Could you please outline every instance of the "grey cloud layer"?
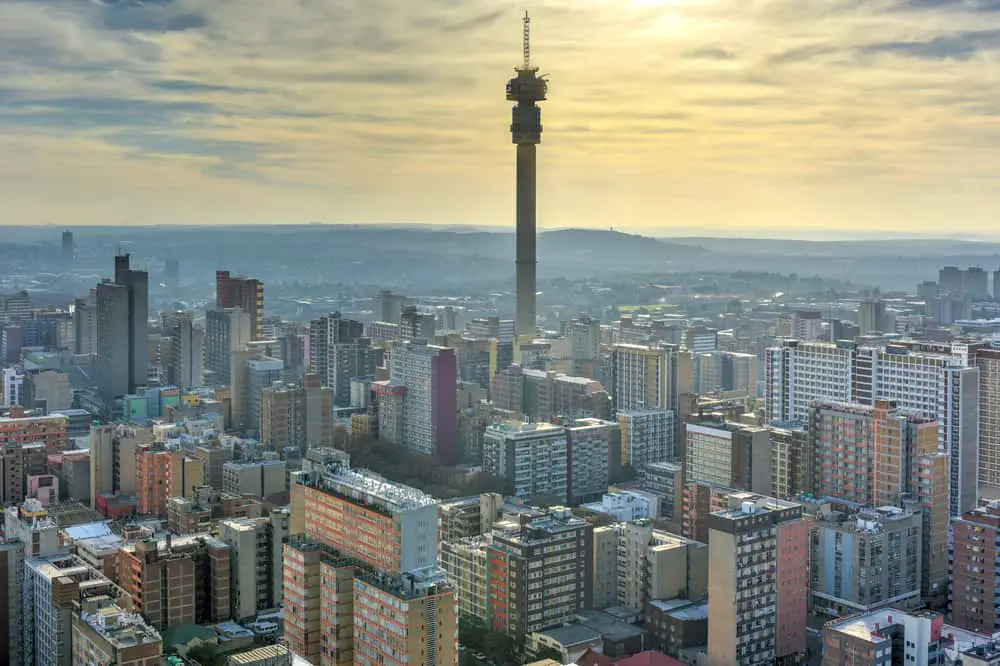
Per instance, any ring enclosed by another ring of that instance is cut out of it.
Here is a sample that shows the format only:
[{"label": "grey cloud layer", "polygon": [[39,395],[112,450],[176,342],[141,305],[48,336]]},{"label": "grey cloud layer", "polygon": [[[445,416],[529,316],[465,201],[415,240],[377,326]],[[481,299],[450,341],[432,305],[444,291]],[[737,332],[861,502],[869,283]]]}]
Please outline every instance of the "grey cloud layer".
[{"label": "grey cloud layer", "polygon": [[[51,136],[108,147],[107,155],[142,165],[146,160],[203,175],[281,188],[324,185],[360,191],[389,167],[403,176],[444,170],[447,155],[456,179],[480,169],[484,180],[507,166],[506,108],[501,88],[519,54],[518,6],[503,0],[149,0],[1,0],[0,5],[0,138],[17,136],[20,150],[36,135],[40,151],[54,151]],[[552,98],[546,110],[547,150],[569,170],[597,147],[608,171],[646,165],[651,172],[684,158],[693,172],[765,172],[792,179],[811,174],[895,173],[940,168],[971,169],[999,161],[998,131],[989,123],[1000,107],[991,76],[1000,52],[1000,0],[712,0],[639,6],[627,0],[542,0],[536,14],[538,60],[552,76]],[[920,152],[935,154],[934,165],[913,163]]]}]

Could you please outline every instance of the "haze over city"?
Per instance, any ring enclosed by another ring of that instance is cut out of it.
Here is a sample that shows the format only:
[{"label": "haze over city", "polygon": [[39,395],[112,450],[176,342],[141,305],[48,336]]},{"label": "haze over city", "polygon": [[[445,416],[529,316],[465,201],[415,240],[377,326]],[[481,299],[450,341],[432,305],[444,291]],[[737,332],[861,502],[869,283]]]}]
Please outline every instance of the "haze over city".
[{"label": "haze over city", "polygon": [[[5,224],[62,224],[400,223],[510,227],[513,217],[509,106],[502,93],[521,48],[517,21],[524,3],[436,0],[423,2],[308,0],[246,4],[227,0],[177,0],[81,2],[7,0],[0,5],[0,221]],[[536,32],[534,59],[551,81],[538,164],[539,227],[619,228],[651,235],[732,235],[822,238],[895,233],[918,236],[982,234],[1000,200],[990,174],[999,166],[995,54],[1000,43],[1000,5],[993,0],[762,1],[698,0],[542,0],[530,4]]]}]

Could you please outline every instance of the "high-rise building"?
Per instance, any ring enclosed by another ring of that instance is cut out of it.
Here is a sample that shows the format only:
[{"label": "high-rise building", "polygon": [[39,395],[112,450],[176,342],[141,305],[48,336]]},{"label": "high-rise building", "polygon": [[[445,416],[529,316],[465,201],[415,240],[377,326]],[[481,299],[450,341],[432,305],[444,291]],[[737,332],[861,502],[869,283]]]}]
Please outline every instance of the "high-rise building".
[{"label": "high-rise building", "polygon": [[247,462],[225,462],[222,467],[222,491],[240,496],[249,495],[265,499],[286,489],[286,461],[275,459]]},{"label": "high-rise building", "polygon": [[289,528],[293,534],[304,534],[286,543],[284,557],[285,640],[291,650],[317,663],[347,665],[353,663],[414,663],[458,665],[458,604],[455,592],[436,566],[438,560],[437,501],[412,488],[396,484],[370,472],[352,470],[341,456],[300,473],[292,487],[292,504]]},{"label": "high-rise building", "polygon": [[118,551],[118,584],[131,596],[136,608],[151,625],[160,630],[185,624],[218,622],[232,618],[230,602],[231,550],[229,545],[212,536],[202,534],[184,537],[150,538],[127,544]]},{"label": "high-rise building", "polygon": [[[523,368],[519,365],[511,365],[505,370],[496,374],[494,384],[502,383],[495,380],[509,373],[515,376],[519,373],[523,380],[522,402],[511,409],[522,413],[531,420],[548,421],[558,417],[570,419],[587,418],[607,419],[610,415],[610,397],[599,382],[583,377],[576,377],[550,371]],[[517,390],[515,386],[512,397],[516,400]]]},{"label": "high-rise building", "polygon": [[405,307],[410,304],[408,298],[398,294],[394,294],[388,290],[383,290],[379,292],[377,299],[378,310],[375,311],[379,316],[375,318],[375,321],[386,322],[397,322]]},{"label": "high-rise building", "polygon": [[280,603],[283,585],[282,562],[283,541],[287,539],[287,526],[268,517],[220,520],[218,524],[218,538],[231,547],[231,605],[233,617],[239,620],[255,616],[259,613],[277,607]]},{"label": "high-rise building", "polygon": [[223,310],[211,310],[206,313],[206,329],[204,339],[204,369],[210,373],[210,380],[213,385],[229,385],[232,380],[232,353],[244,350],[251,339],[251,319],[249,314],[240,308],[230,308]]},{"label": "high-rise building", "polygon": [[922,514],[891,506],[846,513],[827,506],[813,519],[810,574],[810,588],[813,609],[837,616],[870,612],[884,607],[917,608],[921,603]]},{"label": "high-rise building", "polygon": [[618,410],[617,418],[621,434],[621,461],[623,465],[628,465],[634,470],[639,470],[651,463],[663,462],[674,458],[676,454],[675,438],[676,428],[674,411],[667,409]]},{"label": "high-rise building", "polygon": [[332,463],[323,469],[301,478],[292,487],[292,523],[301,517],[304,533],[322,535],[322,540],[347,556],[358,559],[385,573],[402,573],[435,566],[438,552],[437,501],[421,492],[407,486],[391,482],[376,474],[362,470],[355,470],[343,463]]},{"label": "high-rise building", "polygon": [[681,464],[670,462],[654,462],[646,464],[639,469],[645,491],[653,494],[659,498],[659,516],[675,525],[672,529],[678,529],[681,521],[681,515],[683,511],[683,493],[684,487],[683,468]]},{"label": "high-rise building", "polygon": [[651,521],[646,519],[593,528],[593,607],[600,609],[617,605],[639,612],[649,600],[674,598],[701,599],[707,594],[708,550],[706,545],[654,528]]},{"label": "high-rise building", "polygon": [[997,554],[1000,541],[1000,501],[994,500],[951,520],[951,547],[949,571],[950,622],[961,628],[986,634],[993,634],[1000,630],[1000,608],[991,592],[1000,586],[1000,558]]},{"label": "high-rise building", "polygon": [[96,290],[93,290],[87,298],[75,299],[73,307],[74,353],[93,356],[98,352],[97,336],[98,322]]},{"label": "high-rise building", "polygon": [[802,505],[749,493],[732,493],[728,498],[728,509],[710,514],[708,519],[709,535],[709,612],[708,663],[712,666],[754,666],[787,656],[806,653],[809,540],[809,524],[802,519]]},{"label": "high-rise building", "polygon": [[250,321],[249,326],[250,340],[256,341],[264,339],[264,285],[260,280],[244,277],[236,277],[231,275],[229,271],[216,271],[216,310],[223,310],[233,308],[239,308],[249,315]]},{"label": "high-rise building", "polygon": [[[570,354],[573,362],[595,361],[600,359],[601,325],[599,320],[588,315],[578,315],[566,323],[565,334],[570,341]],[[574,371],[579,373],[579,366],[575,365]]]},{"label": "high-rise building", "polygon": [[494,424],[488,427],[483,439],[483,468],[485,472],[505,479],[511,485],[513,497],[527,501],[537,497],[551,498],[556,502],[566,502],[569,489],[569,453],[566,429],[561,426],[545,423],[534,424],[512,422]]},{"label": "high-rise building", "polygon": [[442,541],[441,564],[449,581],[454,587],[458,596],[460,616],[468,616],[479,618],[486,626],[490,624],[489,583],[487,566],[488,556],[488,547],[492,540],[492,534],[481,536],[472,536]]},{"label": "high-rise building", "polygon": [[146,438],[140,438],[141,431],[125,426],[104,425],[92,427],[90,441],[90,507],[97,509],[101,495],[116,496],[130,496],[136,493],[136,457],[138,444],[147,442]]},{"label": "high-rise building", "polygon": [[618,344],[613,347],[611,357],[611,392],[615,411],[650,409],[676,409],[680,394],[690,392],[693,376],[690,355],[682,353],[679,347],[674,345],[646,346],[630,344]]},{"label": "high-rise building", "polygon": [[204,385],[203,376],[204,341],[205,331],[194,324],[194,315],[190,312],[176,312],[164,317],[164,334],[170,339],[170,359],[166,369],[168,382],[181,388],[198,387]]},{"label": "high-rise building", "polygon": [[[942,648],[944,617],[932,611],[908,612],[893,608],[831,620],[825,626],[823,632],[823,666],[839,666],[843,664],[851,664],[855,666],[881,666],[885,664],[945,664],[945,656]],[[962,663],[972,663],[963,659]]]},{"label": "high-rise building", "polygon": [[813,494],[814,455],[808,429],[804,428],[779,428],[775,426],[767,426],[771,446],[772,458],[771,469],[772,473],[773,495],[779,499],[791,499],[803,494]]},{"label": "high-rise building", "polygon": [[146,385],[149,371],[148,332],[148,276],[146,272],[132,269],[130,265],[130,255],[115,256],[115,276],[113,281],[106,280],[97,285],[96,295],[97,307],[97,349],[101,394],[105,401],[127,394],[136,393],[137,387]]},{"label": "high-rise building", "polygon": [[1000,489],[1000,349],[978,349],[976,356],[976,364],[979,370],[979,483],[984,486]]},{"label": "high-rise building", "polygon": [[725,422],[704,422],[685,425],[685,480],[739,489],[770,495],[773,491],[772,464],[772,448],[768,431],[764,428]]},{"label": "high-rise building", "polygon": [[572,516],[569,509],[557,507],[539,515],[524,516],[519,527],[507,530],[495,529],[487,554],[490,626],[495,630],[518,636],[565,624],[567,618],[592,606],[591,583],[593,574],[592,549],[593,530],[590,524]]},{"label": "high-rise building", "polygon": [[457,422],[457,363],[454,349],[432,345],[416,340],[395,345],[392,351],[390,377],[392,382],[406,387],[402,402],[403,415],[401,445],[418,452],[433,456],[445,464],[452,464],[458,461]]},{"label": "high-rise building", "polygon": [[937,423],[914,412],[898,409],[893,402],[878,401],[874,407],[858,405],[817,403],[810,409],[809,434],[816,472],[814,491],[819,496],[829,496],[868,506],[896,505],[910,484],[909,460],[919,438],[936,438]]},{"label": "high-rise building", "polygon": [[334,394],[331,388],[321,385],[320,375],[307,374],[303,379],[303,386],[274,385],[261,391],[261,415],[260,438],[267,449],[282,452],[288,447],[296,447],[304,454],[309,448],[327,448],[333,446],[333,408]]},{"label": "high-rise building", "polygon": [[574,505],[600,498],[606,491],[611,480],[621,468],[620,450],[621,452],[620,429],[617,423],[591,418],[561,421],[565,429],[567,444],[568,470],[567,479],[567,494],[570,503]]},{"label": "high-rise building", "polygon": [[979,398],[979,368],[975,367],[977,346],[961,343],[947,344],[908,342],[893,343],[885,347],[858,347],[851,343],[801,343],[787,340],[766,351],[765,384],[765,423],[806,422],[810,406],[816,403],[857,403],[870,406],[879,400],[892,400],[900,407],[938,421],[938,447],[950,456],[951,497],[950,505],[953,516],[975,507],[978,494]]},{"label": "high-rise building", "polygon": [[62,259],[64,266],[68,266],[72,265],[75,254],[73,232],[68,230],[64,230],[61,237]]},{"label": "high-rise building", "polygon": [[398,332],[400,341],[405,342],[422,340],[429,343],[434,341],[436,321],[434,315],[430,313],[419,312],[416,306],[406,306],[400,314],[398,322],[399,327]]},{"label": "high-rise building", "polygon": [[887,317],[885,305],[879,298],[865,300],[859,305],[858,314],[858,324],[860,329],[861,335],[869,335],[878,332],[887,333]]},{"label": "high-rise building", "polygon": [[160,446],[154,445],[145,445],[137,447],[135,459],[137,502],[137,512],[142,515],[157,516],[165,516],[169,484],[171,453]]},{"label": "high-rise building", "polygon": [[369,380],[374,379],[379,360],[379,351],[373,346],[370,338],[364,337],[362,323],[342,318],[339,311],[310,322],[310,347],[309,372],[320,375],[324,385],[333,388],[335,404],[340,407],[351,406],[351,381],[357,379]]}]

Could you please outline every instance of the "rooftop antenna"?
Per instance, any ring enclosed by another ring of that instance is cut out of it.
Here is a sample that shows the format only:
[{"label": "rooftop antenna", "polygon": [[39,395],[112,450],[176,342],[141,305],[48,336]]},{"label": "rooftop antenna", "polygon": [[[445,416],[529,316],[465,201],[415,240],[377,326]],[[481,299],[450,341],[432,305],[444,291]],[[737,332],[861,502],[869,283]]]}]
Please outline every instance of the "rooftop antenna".
[{"label": "rooftop antenna", "polygon": [[530,16],[526,10],[523,19],[523,62],[522,69],[526,71],[531,70],[530,51]]}]

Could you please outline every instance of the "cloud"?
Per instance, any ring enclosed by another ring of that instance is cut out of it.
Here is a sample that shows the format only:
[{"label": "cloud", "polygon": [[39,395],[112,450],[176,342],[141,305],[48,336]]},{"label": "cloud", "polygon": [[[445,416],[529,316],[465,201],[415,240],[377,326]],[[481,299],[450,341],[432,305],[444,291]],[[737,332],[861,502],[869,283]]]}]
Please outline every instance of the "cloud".
[{"label": "cloud", "polygon": [[[520,56],[520,7],[486,0],[289,0],[249,3],[239,0],[0,0],[0,155],[16,155],[0,173],[0,219],[35,220],[62,213],[48,192],[74,192],[87,202],[76,209],[82,221],[132,220],[143,207],[169,207],[179,187],[204,210],[204,221],[254,218],[503,223],[510,217],[511,174],[510,111],[502,90]],[[913,193],[935,188],[976,193],[976,210],[994,209],[999,197],[980,185],[982,174],[1000,169],[1000,93],[992,89],[1000,41],[1000,0],[702,0],[643,5],[615,0],[539,0],[533,7],[533,58],[550,77],[550,99],[543,104],[544,139],[539,152],[540,220],[549,225],[587,224],[662,227],[663,210],[715,225],[837,223],[839,202],[870,202],[873,193],[910,211]],[[937,207],[924,205],[909,222],[935,225]],[[93,178],[102,169],[120,179],[113,190]],[[869,224],[876,212],[851,217],[850,223]]]}]

